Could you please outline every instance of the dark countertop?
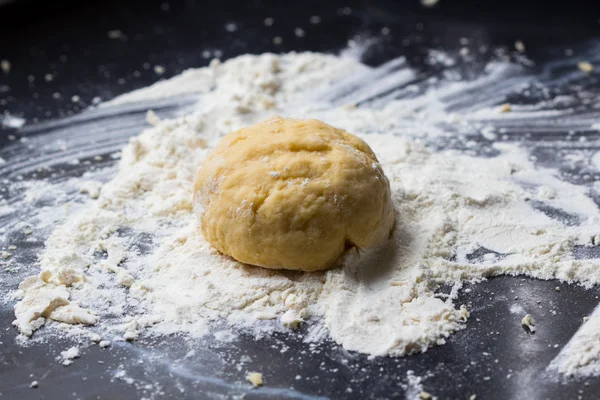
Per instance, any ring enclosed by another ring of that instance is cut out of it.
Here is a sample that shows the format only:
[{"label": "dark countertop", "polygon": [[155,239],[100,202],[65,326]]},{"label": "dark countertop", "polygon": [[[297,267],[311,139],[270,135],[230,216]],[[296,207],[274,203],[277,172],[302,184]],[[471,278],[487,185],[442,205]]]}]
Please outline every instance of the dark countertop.
[{"label": "dark countertop", "polygon": [[[600,39],[599,11],[593,10],[588,1],[560,2],[455,1],[443,0],[435,7],[423,8],[418,1],[309,1],[296,3],[269,1],[150,1],[140,2],[32,1],[22,0],[0,7],[0,58],[11,61],[10,74],[0,73],[0,112],[25,117],[28,126],[81,112],[97,97],[104,100],[177,74],[187,68],[208,65],[205,51],[227,58],[245,53],[340,50],[357,34],[379,36],[385,26],[391,34],[381,38],[363,57],[373,65],[403,53],[413,69],[434,74],[424,61],[426,48],[434,47],[457,53],[462,37],[470,38],[470,46],[486,47],[474,63],[456,67],[466,76],[478,74],[487,60],[496,56],[495,47],[511,49],[516,39],[525,42],[528,56],[537,63],[531,67],[532,73],[543,73],[545,61],[565,52],[566,47],[577,53],[589,48],[590,41]],[[58,338],[46,344],[15,345],[16,330],[10,325],[13,318],[10,307],[0,307],[0,398],[12,399],[117,398],[163,397],[176,398],[227,398],[245,393],[247,398],[404,398],[409,389],[407,371],[421,377],[424,389],[442,399],[467,399],[474,393],[478,399],[595,399],[600,391],[600,379],[554,381],[543,371],[598,303],[599,289],[517,277],[499,277],[470,287],[458,303],[468,304],[472,314],[466,328],[450,337],[445,345],[432,348],[424,354],[397,359],[368,357],[345,351],[330,341],[319,345],[320,357],[306,351],[301,332],[256,340],[247,336],[227,346],[209,343],[199,348],[174,336],[158,341],[145,338],[134,343],[116,342],[108,352],[93,346],[85,349],[85,355],[68,368],[55,361],[56,354],[73,344],[68,338]],[[532,336],[520,326],[520,318],[509,311],[515,303],[535,312],[538,330]],[[246,369],[262,371],[266,387],[251,391],[244,379]],[[588,90],[600,89],[597,73],[582,83]],[[1,293],[14,289],[17,277],[0,282]],[[8,142],[8,135],[20,132],[0,127],[0,146]],[[133,382],[113,377],[121,365]],[[245,354],[251,358],[241,372],[235,367]],[[237,24],[236,32],[228,32],[224,26],[231,21]],[[313,14],[322,17],[319,25],[308,22]],[[295,27],[304,29],[306,37],[295,37]],[[276,21],[270,28],[263,22],[267,16]],[[165,73],[158,75],[153,66],[165,66]],[[196,352],[182,363],[181,358],[192,349]],[[110,39],[108,31],[121,31],[117,38]],[[39,381],[39,389],[28,388],[32,380]],[[284,39],[280,46],[273,43],[275,35]],[[27,255],[34,263],[34,249]]]}]

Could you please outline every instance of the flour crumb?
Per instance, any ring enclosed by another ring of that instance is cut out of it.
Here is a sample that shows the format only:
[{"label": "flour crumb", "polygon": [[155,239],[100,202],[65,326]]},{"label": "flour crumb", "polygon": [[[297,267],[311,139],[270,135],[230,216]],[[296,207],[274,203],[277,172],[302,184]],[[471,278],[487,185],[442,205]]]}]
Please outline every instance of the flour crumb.
[{"label": "flour crumb", "polygon": [[[8,128],[16,129],[20,128],[25,125],[26,121],[22,118],[6,113],[0,115],[0,126]],[[13,141],[17,139],[17,137],[13,135],[8,135],[9,140]]]},{"label": "flour crumb", "polygon": [[115,29],[117,30],[111,30],[107,32],[107,34],[108,38],[113,39],[119,39],[124,38],[123,32],[121,30]]},{"label": "flour crumb", "polygon": [[127,373],[123,365],[119,365],[118,370],[114,375],[113,378],[118,379],[130,385],[133,385],[135,381],[134,379],[127,375]]},{"label": "flour crumb", "polygon": [[556,196],[556,191],[550,187],[546,185],[541,185],[537,193],[539,198],[546,200],[551,200],[555,198]]},{"label": "flour crumb", "polygon": [[97,181],[86,181],[82,182],[79,188],[80,193],[85,194],[87,194],[90,198],[95,199],[97,199],[100,195],[101,190],[102,186],[102,183]]},{"label": "flour crumb", "polygon": [[162,121],[161,120],[156,113],[152,110],[148,110],[146,114],[146,120],[150,125],[155,126],[159,125]]},{"label": "flour crumb", "polygon": [[38,388],[39,384],[37,380],[36,382],[35,380],[30,383],[30,388]]},{"label": "flour crumb", "polygon": [[578,62],[577,66],[579,70],[585,73],[591,73],[594,71],[594,67],[590,62],[586,61],[580,61],[582,62]]},{"label": "flour crumb", "polygon": [[68,366],[72,364],[74,359],[76,359],[80,357],[80,351],[79,347],[75,346],[74,346],[65,351],[61,351],[59,359],[60,360],[62,365],[64,366]]},{"label": "flour crumb", "polygon": [[419,398],[422,400],[433,400],[434,398],[430,393],[423,391],[419,394]]},{"label": "flour crumb", "polygon": [[293,310],[288,310],[282,315],[281,319],[281,323],[286,327],[290,329],[297,329],[304,321],[304,320],[301,315],[297,312]]},{"label": "flour crumb", "polygon": [[527,314],[523,317],[521,321],[521,325],[525,328],[529,330],[530,333],[535,333],[536,329],[535,325],[535,321],[533,317],[529,314]]},{"label": "flour crumb", "polygon": [[252,385],[252,386],[256,388],[256,387],[263,386],[264,383],[263,378],[263,374],[258,372],[249,372],[246,376],[246,380],[248,380]]},{"label": "flour crumb", "polygon": [[499,112],[502,113],[506,113],[511,111],[512,109],[512,105],[510,103],[506,103],[502,105],[501,105],[499,109]]},{"label": "flour crumb", "polygon": [[496,140],[498,138],[498,134],[495,132],[493,127],[489,126],[483,128],[480,132],[481,136],[487,140],[492,141]]},{"label": "flour crumb", "polygon": [[463,321],[467,321],[470,316],[470,313],[465,305],[461,305],[459,309],[459,313],[460,317]]},{"label": "flour crumb", "polygon": [[514,46],[517,51],[521,53],[525,52],[525,46],[523,42],[519,40],[517,40],[514,45]]},{"label": "flour crumb", "polygon": [[123,338],[127,341],[132,341],[136,340],[139,336],[139,333],[134,331],[127,331],[123,334]]},{"label": "flour crumb", "polygon": [[96,334],[95,334],[91,336],[90,340],[95,343],[98,343],[102,341],[102,337],[100,335]]},{"label": "flour crumb", "polygon": [[104,348],[103,349],[108,347],[111,346],[111,342],[108,340],[101,340],[98,345],[99,345],[100,348]]},{"label": "flour crumb", "polygon": [[12,65],[11,64],[8,60],[4,59],[0,61],[0,69],[2,70],[4,74],[9,74],[9,73],[11,70]]},{"label": "flour crumb", "polygon": [[440,0],[421,0],[421,4],[425,7],[429,7],[428,8],[436,6]]}]

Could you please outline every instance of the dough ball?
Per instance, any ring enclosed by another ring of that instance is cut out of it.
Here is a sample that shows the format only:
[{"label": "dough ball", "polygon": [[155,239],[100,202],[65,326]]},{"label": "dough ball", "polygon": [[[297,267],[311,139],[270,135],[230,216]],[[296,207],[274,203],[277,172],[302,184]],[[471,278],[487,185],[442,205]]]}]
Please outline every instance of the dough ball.
[{"label": "dough ball", "polygon": [[374,153],[364,141],[353,135],[317,120],[302,120],[276,117],[226,135],[204,162],[198,172],[195,184],[194,206],[200,219],[204,236],[219,251],[241,262],[267,268],[312,271],[330,268],[344,251],[350,248],[366,249],[376,246],[389,237],[394,221],[389,183]]}]

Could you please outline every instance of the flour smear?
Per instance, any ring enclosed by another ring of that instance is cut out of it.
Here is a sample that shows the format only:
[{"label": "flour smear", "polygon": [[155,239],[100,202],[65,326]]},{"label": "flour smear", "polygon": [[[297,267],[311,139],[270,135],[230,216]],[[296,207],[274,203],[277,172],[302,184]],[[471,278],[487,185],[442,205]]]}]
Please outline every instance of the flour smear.
[{"label": "flour smear", "polygon": [[[148,114],[149,127],[128,142],[119,154],[119,167],[90,172],[85,176],[54,183],[34,179],[12,183],[25,193],[24,203],[39,206],[46,193],[63,194],[64,201],[37,208],[30,222],[5,228],[2,234],[8,239],[12,230],[53,228],[38,259],[40,271],[22,281],[9,299],[15,299],[15,325],[24,336],[41,337],[55,327],[68,330],[71,324],[94,325],[94,334],[119,335],[130,340],[145,335],[183,334],[199,338],[224,328],[261,335],[309,324],[308,340],[322,340],[328,336],[345,348],[374,356],[403,356],[443,344],[452,333],[468,325],[469,309],[455,302],[462,283],[505,274],[527,276],[593,285],[600,282],[599,260],[576,257],[573,249],[600,245],[600,210],[589,194],[595,188],[566,182],[557,170],[536,164],[525,143],[509,139],[516,122],[544,112],[544,105],[502,108],[503,95],[530,82],[519,65],[492,62],[477,81],[446,79],[417,83],[417,76],[400,57],[374,69],[349,57],[307,53],[280,54],[246,55],[198,69],[119,98],[100,107],[107,112],[139,102],[157,101],[177,97],[194,99],[182,116],[164,120],[151,110]],[[269,270],[240,264],[216,252],[203,238],[192,209],[193,179],[203,159],[225,134],[275,115],[297,118],[315,118],[358,135],[372,147],[390,181],[397,222],[392,240],[377,251],[350,254],[333,270],[315,273]],[[560,373],[576,373],[579,363],[597,363],[597,359],[580,359],[567,361]],[[94,148],[80,149],[78,154],[93,154]],[[90,196],[71,195],[79,189]],[[16,212],[6,203],[5,214]],[[87,331],[73,325],[78,335]]]}]

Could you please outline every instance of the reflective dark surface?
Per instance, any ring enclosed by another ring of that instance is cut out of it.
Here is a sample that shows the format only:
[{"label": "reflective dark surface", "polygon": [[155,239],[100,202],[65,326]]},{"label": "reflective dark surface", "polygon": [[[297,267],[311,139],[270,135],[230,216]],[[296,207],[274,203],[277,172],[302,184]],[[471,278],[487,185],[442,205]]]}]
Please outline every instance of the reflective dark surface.
[{"label": "reflective dark surface", "polygon": [[[463,46],[460,38],[468,38],[468,48],[477,49],[477,59],[455,66],[463,76],[478,76],[487,61],[498,56],[495,47],[506,47],[506,57],[517,57],[512,50],[515,40],[523,41],[532,60],[531,73],[549,79],[562,73],[559,65],[547,70],[547,62],[563,55],[566,49],[598,59],[594,40],[600,40],[597,12],[585,2],[513,2],[442,1],[433,8],[423,8],[418,1],[313,1],[293,3],[259,1],[181,2],[38,2],[22,0],[0,8],[0,58],[12,62],[10,74],[0,74],[0,111],[23,116],[29,124],[76,114],[91,104],[96,96],[104,100],[177,74],[187,68],[207,65],[211,56],[231,57],[245,53],[279,52],[295,50],[338,51],[357,35],[379,37],[364,55],[365,62],[375,65],[403,54],[424,79],[440,72],[426,62],[426,49],[434,47],[456,54]],[[0,397],[8,399],[27,398],[61,399],[70,398],[224,398],[245,394],[247,398],[404,398],[411,393],[408,370],[421,377],[424,389],[442,399],[467,399],[475,393],[478,399],[595,399],[600,391],[600,379],[559,382],[543,371],[598,303],[600,290],[518,277],[501,277],[471,286],[457,303],[468,304],[472,314],[466,328],[450,337],[445,345],[432,348],[424,354],[399,359],[383,358],[369,359],[364,355],[349,353],[330,342],[318,346],[319,354],[307,350],[301,332],[257,340],[245,336],[226,346],[215,344],[200,349],[176,336],[157,341],[116,342],[108,352],[95,346],[85,348],[83,357],[67,368],[55,360],[56,354],[74,344],[69,338],[58,338],[45,344],[16,345],[11,307],[0,307]],[[546,143],[563,140],[576,118],[562,130],[558,121],[547,131],[542,130],[524,141],[538,157],[539,165],[559,167],[565,179],[586,183],[599,179],[592,173],[585,179],[575,167],[561,164],[563,153],[547,148]],[[574,92],[582,88],[598,93],[598,73],[578,81],[554,86],[555,93]],[[509,310],[517,305],[536,312],[537,332],[529,335],[520,325],[520,317]],[[260,370],[265,376],[265,388],[250,390],[244,379],[246,370]],[[142,127],[144,110],[132,111],[128,134],[134,134]],[[578,130],[574,136],[585,136],[591,141],[582,146],[594,151],[598,132]],[[2,292],[15,287],[20,279],[6,275],[0,285]],[[9,133],[19,137],[23,132],[0,129],[0,144],[7,144]],[[34,265],[36,246],[20,254]],[[516,139],[524,133],[519,125],[507,129]],[[52,128],[32,129],[28,135],[48,133]],[[579,257],[599,257],[581,248]],[[153,66],[165,66],[165,74],[158,75]],[[296,37],[294,28],[303,28],[305,37]],[[237,368],[244,355],[250,357],[241,370]],[[237,24],[234,33],[224,28],[227,23]],[[309,21],[315,14],[322,18],[318,25]],[[581,120],[590,117],[582,103]],[[29,389],[32,380],[39,381],[39,389]],[[271,27],[263,22],[268,16],[275,20]],[[63,170],[66,177],[83,171]],[[127,376],[117,377],[120,364]],[[514,95],[513,103],[529,101]],[[274,44],[273,37],[281,37],[282,44]],[[383,27],[390,29],[388,35],[381,35]],[[192,349],[196,353],[181,360]],[[161,110],[167,116],[172,108]]]}]

